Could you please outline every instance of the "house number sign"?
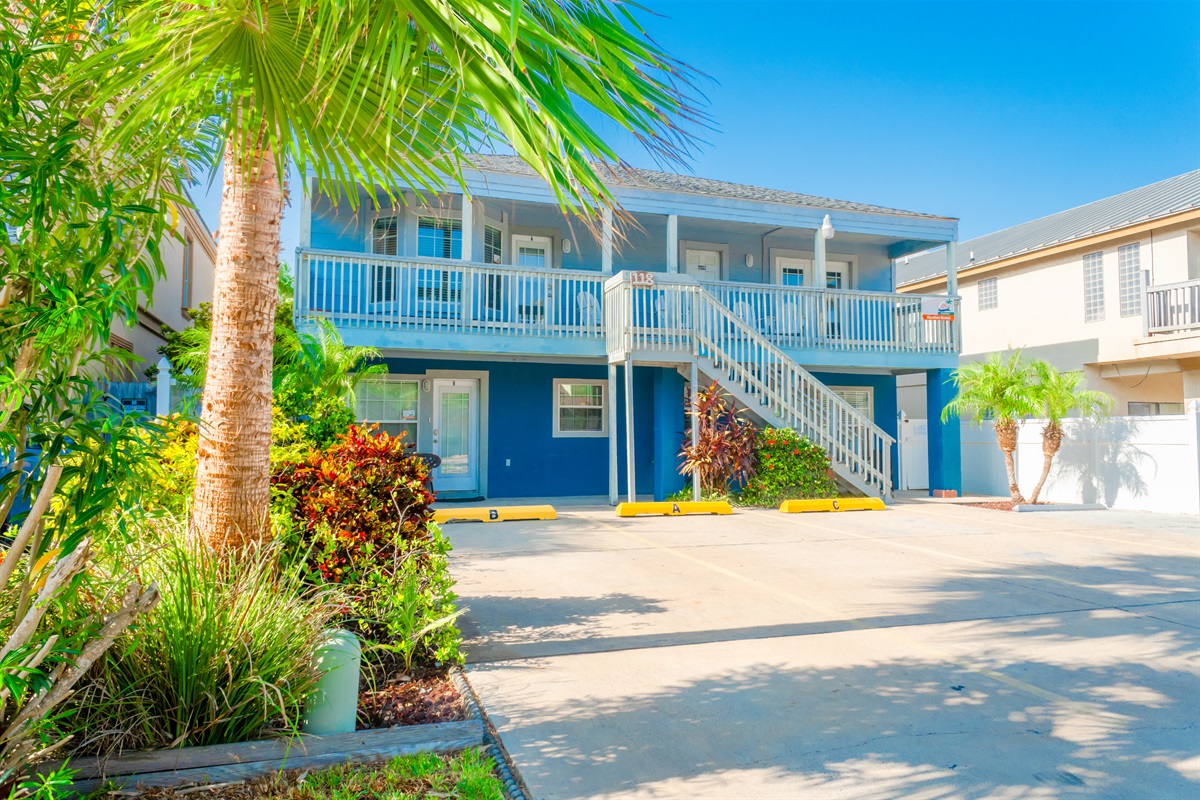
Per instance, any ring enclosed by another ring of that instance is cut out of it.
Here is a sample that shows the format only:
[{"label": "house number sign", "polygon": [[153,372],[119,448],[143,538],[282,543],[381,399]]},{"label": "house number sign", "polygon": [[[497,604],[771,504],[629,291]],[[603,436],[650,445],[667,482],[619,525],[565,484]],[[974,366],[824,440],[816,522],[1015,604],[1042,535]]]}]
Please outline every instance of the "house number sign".
[{"label": "house number sign", "polygon": [[637,287],[653,287],[655,283],[654,274],[648,271],[635,271],[630,273],[630,285]]}]

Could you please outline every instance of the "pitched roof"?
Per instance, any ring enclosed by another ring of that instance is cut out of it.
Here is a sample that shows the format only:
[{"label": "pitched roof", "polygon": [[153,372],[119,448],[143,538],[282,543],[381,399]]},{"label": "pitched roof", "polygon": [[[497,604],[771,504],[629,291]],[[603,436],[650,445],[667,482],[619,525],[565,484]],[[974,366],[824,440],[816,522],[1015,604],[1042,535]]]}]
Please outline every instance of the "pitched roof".
[{"label": "pitched roof", "polygon": [[[950,219],[954,218],[865,204],[686,175],[606,164],[601,166],[601,172],[608,172],[607,184],[614,186],[675,192],[824,209],[938,219]],[[482,172],[538,177],[537,172],[518,156],[476,154],[469,157],[470,163]]]},{"label": "pitched roof", "polygon": [[[969,265],[976,267],[1142,223],[1200,208],[1200,169],[970,240],[958,243],[956,257],[959,270]],[[945,250],[940,249],[911,257],[897,268],[898,286],[930,278],[945,276]]]}]

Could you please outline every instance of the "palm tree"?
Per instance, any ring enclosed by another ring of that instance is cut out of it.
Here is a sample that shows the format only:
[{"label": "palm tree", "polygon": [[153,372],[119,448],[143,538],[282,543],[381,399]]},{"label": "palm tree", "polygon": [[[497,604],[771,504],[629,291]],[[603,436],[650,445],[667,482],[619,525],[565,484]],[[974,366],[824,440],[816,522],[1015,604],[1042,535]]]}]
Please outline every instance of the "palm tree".
[{"label": "palm tree", "polygon": [[1082,417],[1098,419],[1108,412],[1112,404],[1111,398],[1102,392],[1079,388],[1083,378],[1083,372],[1061,372],[1045,361],[1040,360],[1033,362],[1032,369],[1037,380],[1035,391],[1041,414],[1047,421],[1042,430],[1043,469],[1038,482],[1029,499],[1029,503],[1036,503],[1050,472],[1053,460],[1060,449],[1064,434],[1062,421],[1073,412],[1078,412]]},{"label": "palm tree", "polygon": [[335,326],[328,320],[321,320],[316,335],[299,332],[299,351],[283,387],[288,390],[293,385],[302,392],[310,392],[320,396],[343,397],[352,408],[355,403],[355,393],[362,380],[387,373],[387,367],[382,364],[363,365],[380,357],[380,353],[376,348],[345,345]]},{"label": "palm tree", "polygon": [[994,352],[986,361],[967,364],[951,373],[959,393],[942,411],[941,418],[944,423],[951,416],[973,416],[977,424],[987,417],[993,420],[998,444],[1004,455],[1011,497],[1013,504],[1025,502],[1017,483],[1014,455],[1020,421],[1035,414],[1038,409],[1038,395],[1034,385],[1032,366],[1021,357],[1020,350],[1005,358]]},{"label": "palm tree", "polygon": [[203,400],[192,528],[216,547],[236,546],[266,537],[271,409],[271,361],[280,232],[288,162],[318,181],[321,191],[354,199],[378,186],[403,202],[393,187],[404,184],[433,193],[461,180],[465,154],[507,145],[549,182],[559,202],[595,231],[602,210],[615,204],[600,175],[619,158],[595,130],[594,121],[616,122],[660,160],[679,163],[687,156],[692,139],[685,127],[705,121],[694,109],[693,73],[650,41],[625,4],[594,0],[205,0],[189,3],[148,0],[114,4],[123,13],[112,26],[112,43],[90,66],[104,87],[94,101],[114,118],[112,145],[121,147],[125,133],[194,112],[208,120],[224,150],[223,190],[214,289],[212,338]]}]

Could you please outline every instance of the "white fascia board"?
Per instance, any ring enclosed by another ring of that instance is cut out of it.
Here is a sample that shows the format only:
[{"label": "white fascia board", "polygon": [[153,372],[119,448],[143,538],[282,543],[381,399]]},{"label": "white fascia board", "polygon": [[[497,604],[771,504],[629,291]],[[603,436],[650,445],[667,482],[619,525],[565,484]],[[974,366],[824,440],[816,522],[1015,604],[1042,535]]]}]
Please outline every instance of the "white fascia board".
[{"label": "white fascia board", "polygon": [[[901,239],[917,239],[933,242],[954,241],[957,237],[958,220],[799,206],[706,195],[626,187],[616,187],[616,197],[623,208],[633,213],[672,214],[687,217],[807,229],[819,229],[826,214],[830,214],[838,231]],[[550,189],[540,178],[492,173],[474,173],[467,176],[466,182],[473,196],[553,205],[557,202]]]}]

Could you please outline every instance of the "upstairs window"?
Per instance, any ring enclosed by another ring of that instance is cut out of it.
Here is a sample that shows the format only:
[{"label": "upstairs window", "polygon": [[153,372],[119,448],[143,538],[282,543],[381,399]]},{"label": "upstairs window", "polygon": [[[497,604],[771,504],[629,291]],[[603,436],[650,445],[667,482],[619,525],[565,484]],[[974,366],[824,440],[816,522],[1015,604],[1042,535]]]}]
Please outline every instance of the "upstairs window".
[{"label": "upstairs window", "polygon": [[1129,245],[1121,246],[1118,250],[1119,287],[1120,295],[1120,311],[1122,317],[1137,316],[1142,313],[1142,274],[1140,262],[1140,243],[1134,243]]},{"label": "upstairs window", "polygon": [[194,243],[190,235],[186,235],[184,240],[182,272],[182,287],[181,308],[185,313],[191,308],[192,298]]},{"label": "upstairs window", "polygon": [[462,259],[462,220],[431,217],[421,217],[418,221],[418,240],[417,255],[424,258]]},{"label": "upstairs window", "polygon": [[978,285],[978,311],[997,309],[998,305],[998,290],[996,278],[988,278],[980,281]]},{"label": "upstairs window", "polygon": [[398,254],[398,219],[394,216],[377,218],[373,224],[372,239],[372,253],[377,255],[394,256]]},{"label": "upstairs window", "polygon": [[601,437],[607,435],[606,381],[593,381],[569,379],[554,379],[554,424],[553,437]]},{"label": "upstairs window", "polygon": [[1084,256],[1083,261],[1084,301],[1085,301],[1084,318],[1085,322],[1103,321],[1104,317],[1103,253],[1092,253]]},{"label": "upstairs window", "polygon": [[484,231],[483,262],[489,264],[502,264],[502,233],[500,229],[490,226],[485,226]]}]

